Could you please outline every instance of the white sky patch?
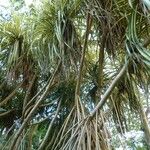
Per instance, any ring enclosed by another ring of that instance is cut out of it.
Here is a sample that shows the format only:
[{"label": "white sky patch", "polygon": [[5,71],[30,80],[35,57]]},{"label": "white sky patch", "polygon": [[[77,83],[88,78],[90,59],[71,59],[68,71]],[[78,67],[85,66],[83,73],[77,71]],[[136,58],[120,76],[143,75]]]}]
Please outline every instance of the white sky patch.
[{"label": "white sky patch", "polygon": [[[0,5],[5,7],[9,7],[10,3],[9,4],[9,0],[0,0]],[[25,0],[26,7],[27,6],[28,6],[32,4],[33,2],[33,0]],[[36,0],[37,3],[39,3],[39,0]]]},{"label": "white sky patch", "polygon": [[9,0],[0,0],[0,5],[5,7],[9,7],[10,3],[9,5]]},{"label": "white sky patch", "polygon": [[33,0],[25,0],[25,2],[26,6],[30,6],[33,2]]},{"label": "white sky patch", "polygon": [[27,6],[29,6],[34,3],[34,4],[37,8],[40,4],[41,6],[41,1],[39,0],[25,0],[26,7]]}]

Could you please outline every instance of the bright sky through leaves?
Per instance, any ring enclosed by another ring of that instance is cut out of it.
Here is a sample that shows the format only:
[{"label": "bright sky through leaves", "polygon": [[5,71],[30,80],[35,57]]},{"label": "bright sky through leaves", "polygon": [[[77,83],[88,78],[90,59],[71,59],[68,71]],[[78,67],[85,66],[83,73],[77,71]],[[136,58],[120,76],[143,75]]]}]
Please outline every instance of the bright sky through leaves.
[{"label": "bright sky through leaves", "polygon": [[[9,0],[0,0],[0,5],[3,6],[8,7],[9,5]],[[33,0],[25,0],[25,3],[28,7],[32,2]]]},{"label": "bright sky through leaves", "polygon": [[5,6],[5,7],[9,6],[9,0],[0,0],[0,4],[1,6]]}]

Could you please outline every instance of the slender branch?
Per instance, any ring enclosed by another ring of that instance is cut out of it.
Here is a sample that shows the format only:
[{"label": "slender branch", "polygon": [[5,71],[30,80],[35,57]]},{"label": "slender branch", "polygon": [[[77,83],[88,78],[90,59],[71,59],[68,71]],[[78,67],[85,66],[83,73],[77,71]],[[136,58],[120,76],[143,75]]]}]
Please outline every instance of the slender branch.
[{"label": "slender branch", "polygon": [[[106,102],[108,98],[112,92],[118,82],[124,74],[125,73],[128,66],[129,60],[128,61],[123,67],[120,71],[119,73],[112,82],[111,84],[104,94],[102,98],[99,102],[95,108],[91,113],[90,116],[93,117],[99,108],[100,110]],[[144,42],[143,47],[147,48],[146,47],[150,44],[150,38],[148,39]]]},{"label": "slender branch", "polygon": [[90,13],[88,13],[87,16],[87,23],[85,35],[85,39],[82,51],[82,54],[80,62],[79,72],[77,82],[75,93],[75,99],[77,99],[79,97],[80,93],[80,88],[82,77],[82,73],[85,56],[85,52],[87,47],[87,43],[89,35],[90,30],[92,25],[92,19]]},{"label": "slender branch", "polygon": [[6,104],[7,104],[8,101],[14,96],[15,96],[16,93],[18,89],[22,86],[23,82],[21,82],[14,90],[11,94],[10,94],[1,102],[0,103],[0,107]]},{"label": "slender branch", "polygon": [[143,45],[143,47],[147,47],[150,43],[150,36],[145,42]]},{"label": "slender branch", "polygon": [[147,119],[146,114],[145,114],[143,106],[140,100],[140,97],[139,100],[139,109],[140,115],[142,126],[143,127],[146,139],[146,142],[149,149],[150,147],[150,130],[149,123]]},{"label": "slender branch", "polygon": [[53,113],[51,113],[50,116],[47,117],[43,119],[38,122],[36,122],[29,125],[32,126],[40,124],[46,121],[53,115],[55,114]]},{"label": "slender branch", "polygon": [[[30,112],[34,106],[35,105],[31,105],[25,112],[24,115],[25,119],[26,117]],[[43,104],[38,106],[38,109],[40,107],[41,108],[47,106],[52,105],[51,101],[50,103]]]},{"label": "slender branch", "polygon": [[40,91],[27,103],[24,109],[23,115],[26,110],[27,108],[28,110],[28,108],[32,103],[32,101],[33,103],[35,99],[43,92],[47,85],[48,84],[44,85]]},{"label": "slender branch", "polygon": [[108,89],[107,89],[102,98],[97,105],[93,111],[92,111],[90,116],[93,117],[97,111],[97,110],[102,108],[102,107],[106,102],[108,98],[112,92],[118,82],[125,73],[128,65],[128,62],[127,62],[120,71],[119,73],[112,82]]},{"label": "slender branch", "polygon": [[6,112],[2,113],[0,113],[0,118],[5,116],[8,115],[8,114],[13,112],[15,110],[13,109]]},{"label": "slender branch", "polygon": [[6,81],[3,81],[0,85],[0,91],[4,86]]},{"label": "slender branch", "polygon": [[14,150],[16,143],[19,137],[26,126],[31,117],[37,109],[40,104],[42,101],[47,95],[49,91],[49,89],[51,86],[58,72],[61,65],[61,60],[58,64],[56,69],[54,73],[51,78],[51,79],[48,84],[44,92],[41,96],[39,100],[38,100],[33,108],[25,119],[18,131],[15,135],[12,142],[10,150]]},{"label": "slender branch", "polygon": [[[28,112],[29,108],[34,101],[42,92],[42,90],[43,92],[47,85],[46,83],[39,92],[27,103],[22,114],[24,115],[25,113],[28,114],[25,112]],[[54,86],[55,88],[55,85],[59,82],[57,81],[53,83],[49,89],[50,91]],[[48,83],[49,81],[51,79],[48,79]]]},{"label": "slender branch", "polygon": [[49,137],[51,130],[55,120],[56,119],[60,109],[61,103],[61,99],[58,104],[57,109],[55,115],[50,124],[48,128],[45,136],[43,140],[38,149],[39,150],[43,150],[49,139],[48,137]]},{"label": "slender branch", "polygon": [[36,77],[36,75],[34,75],[31,82],[30,83],[27,91],[23,102],[23,109],[22,113],[23,115],[25,110],[24,109],[27,104],[31,91],[35,81]]},{"label": "slender branch", "polygon": [[32,149],[33,141],[33,137],[38,127],[38,125],[34,125],[34,127],[33,125],[29,131],[28,136],[28,143],[26,149],[28,150],[32,150],[33,148]]},{"label": "slender branch", "polygon": [[103,32],[101,44],[99,51],[99,60],[97,61],[99,61],[98,76],[98,87],[99,97],[101,97],[102,86],[103,80],[103,75],[104,61],[104,56],[105,58],[104,52],[106,40],[107,32],[108,32],[106,26],[106,25],[107,24],[103,23],[105,27],[104,26]]}]

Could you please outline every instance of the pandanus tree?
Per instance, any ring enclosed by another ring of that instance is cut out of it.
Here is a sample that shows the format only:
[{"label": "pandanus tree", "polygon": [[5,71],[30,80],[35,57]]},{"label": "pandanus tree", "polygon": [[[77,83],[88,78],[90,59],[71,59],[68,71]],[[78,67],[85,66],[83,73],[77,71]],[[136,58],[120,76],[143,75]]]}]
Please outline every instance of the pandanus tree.
[{"label": "pandanus tree", "polygon": [[147,146],[150,147],[150,131],[143,104],[147,101],[148,108],[148,97],[150,73],[150,55],[149,46],[150,42],[149,31],[149,6],[147,1],[140,1],[110,0],[106,1],[100,0],[53,0],[49,1],[42,1],[40,9],[31,6],[30,11],[25,14],[14,13],[9,19],[2,20],[0,26],[0,34],[1,46],[0,57],[1,75],[0,80],[1,84],[0,89],[0,109],[0,129],[2,135],[7,138],[2,144],[2,149],[25,149],[54,150],[61,149],[70,150],[74,149],[89,150],[96,149],[109,150],[114,148],[110,142],[112,133],[109,130],[108,124],[110,117],[113,121],[117,132],[123,135],[125,132],[130,130],[129,118],[126,114],[134,113],[138,114],[136,121],[141,122],[141,126],[144,130]]}]

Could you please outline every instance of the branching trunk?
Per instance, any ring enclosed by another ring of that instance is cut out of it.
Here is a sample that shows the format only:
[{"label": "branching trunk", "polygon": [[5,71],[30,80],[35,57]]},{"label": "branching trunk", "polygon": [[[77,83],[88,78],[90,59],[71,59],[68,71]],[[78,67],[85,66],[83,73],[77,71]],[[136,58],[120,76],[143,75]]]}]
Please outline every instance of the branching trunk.
[{"label": "branching trunk", "polygon": [[[31,82],[30,83],[27,92],[26,90],[26,94],[23,102],[22,114],[21,121],[23,122],[25,118],[25,114],[24,113],[26,112],[25,107],[28,102],[29,101],[32,90],[35,80],[37,76],[35,74],[32,78]],[[22,137],[19,137],[18,141],[15,146],[17,148],[18,148],[22,139],[23,136],[24,138],[26,130],[24,129],[22,133]],[[31,137],[30,136],[29,144],[31,141],[30,140],[33,138]]]},{"label": "branching trunk", "polygon": [[47,95],[52,84],[58,72],[61,65],[61,61],[60,61],[52,77],[51,78],[51,79],[48,84],[44,92],[41,96],[40,98],[34,106],[33,108],[25,119],[18,131],[15,135],[13,140],[11,146],[10,150],[16,150],[14,149],[17,141],[19,137],[22,133],[22,132],[31,118],[31,117],[35,112],[42,101]]}]

